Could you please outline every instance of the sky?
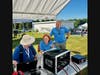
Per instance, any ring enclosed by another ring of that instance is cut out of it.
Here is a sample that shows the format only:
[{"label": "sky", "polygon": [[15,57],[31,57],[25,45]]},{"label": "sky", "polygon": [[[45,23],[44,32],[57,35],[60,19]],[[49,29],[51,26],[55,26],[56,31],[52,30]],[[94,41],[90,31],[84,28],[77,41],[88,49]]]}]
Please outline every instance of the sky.
[{"label": "sky", "polygon": [[57,16],[56,18],[61,20],[61,19],[65,20],[72,19],[78,19],[87,18],[88,14],[88,0],[70,0],[70,1],[63,9]]}]

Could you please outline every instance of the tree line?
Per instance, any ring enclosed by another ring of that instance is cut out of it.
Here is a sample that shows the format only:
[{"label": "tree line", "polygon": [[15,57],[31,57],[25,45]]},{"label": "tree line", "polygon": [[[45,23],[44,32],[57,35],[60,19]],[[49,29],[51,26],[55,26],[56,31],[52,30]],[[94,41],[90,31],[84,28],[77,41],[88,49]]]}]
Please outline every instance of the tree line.
[{"label": "tree line", "polygon": [[81,19],[69,19],[69,21],[74,21],[74,27],[77,28],[78,26],[83,24],[87,22],[87,19],[85,18]]}]

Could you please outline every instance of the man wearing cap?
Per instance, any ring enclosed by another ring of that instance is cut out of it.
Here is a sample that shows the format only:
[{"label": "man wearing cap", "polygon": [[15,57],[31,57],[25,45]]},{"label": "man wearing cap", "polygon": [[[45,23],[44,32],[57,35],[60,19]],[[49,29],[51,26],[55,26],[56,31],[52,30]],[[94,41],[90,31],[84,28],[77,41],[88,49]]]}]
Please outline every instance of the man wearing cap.
[{"label": "man wearing cap", "polygon": [[[22,62],[27,64],[31,62],[35,62],[33,61],[37,60],[36,57],[36,51],[32,45],[32,44],[35,40],[35,38],[28,35],[23,35],[23,36],[20,42],[20,45],[17,46],[14,51],[13,56],[13,62],[14,66],[18,66],[16,65]],[[23,54],[22,58],[23,57],[22,59],[24,60],[20,61],[20,50],[22,50]],[[24,67],[24,66],[23,65],[23,67]]]},{"label": "man wearing cap", "polygon": [[62,49],[66,49],[66,42],[70,35],[69,29],[65,28],[67,27],[61,26],[61,21],[57,21],[56,23],[56,27],[51,30],[50,35],[50,36],[54,35],[55,45],[56,47]]}]

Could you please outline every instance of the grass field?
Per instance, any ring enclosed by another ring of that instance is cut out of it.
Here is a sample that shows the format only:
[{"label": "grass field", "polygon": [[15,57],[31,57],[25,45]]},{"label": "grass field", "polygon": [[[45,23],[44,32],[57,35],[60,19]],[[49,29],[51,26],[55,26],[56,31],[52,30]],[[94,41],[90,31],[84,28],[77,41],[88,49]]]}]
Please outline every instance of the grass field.
[{"label": "grass field", "polygon": [[[69,39],[67,40],[67,44],[66,45],[67,49],[71,51],[71,55],[78,54],[84,55],[87,59],[88,55],[87,46],[87,40],[88,42],[87,36],[82,37],[79,35],[70,35]],[[45,33],[41,33],[35,32],[36,33],[32,32],[29,32],[25,33],[35,37],[35,43],[33,44],[36,50],[37,50],[37,46],[42,39],[42,37],[44,34]],[[18,35],[17,37],[12,39],[13,43],[12,45],[12,49],[13,51],[15,47],[19,44],[20,38],[22,36]],[[87,72],[87,68],[83,70],[83,74],[81,75],[88,75]],[[52,36],[52,41],[54,39]]]},{"label": "grass field", "polygon": [[[88,53],[87,48],[87,37],[86,36],[82,37],[79,35],[70,35],[69,40],[68,38],[66,46],[68,50],[73,51],[70,53],[75,54],[80,54],[86,56],[87,56]],[[42,37],[44,34],[45,33],[40,33],[34,32],[36,33],[32,32],[28,32],[25,34],[28,34],[35,37],[35,41],[33,45],[34,45],[34,46],[37,51],[37,46],[42,39]],[[12,49],[14,49],[19,43],[21,37],[19,34],[17,37],[12,39],[13,43],[12,45]],[[54,39],[52,36],[52,41]]]}]

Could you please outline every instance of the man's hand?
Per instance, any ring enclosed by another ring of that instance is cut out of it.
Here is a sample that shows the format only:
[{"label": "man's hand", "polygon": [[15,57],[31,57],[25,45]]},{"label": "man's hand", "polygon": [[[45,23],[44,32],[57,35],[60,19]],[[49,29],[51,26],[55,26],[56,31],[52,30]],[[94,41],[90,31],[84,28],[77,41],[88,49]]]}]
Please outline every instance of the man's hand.
[{"label": "man's hand", "polygon": [[65,38],[68,39],[68,37]]},{"label": "man's hand", "polygon": [[66,39],[68,39],[70,35],[70,32],[69,32],[66,37]]}]

